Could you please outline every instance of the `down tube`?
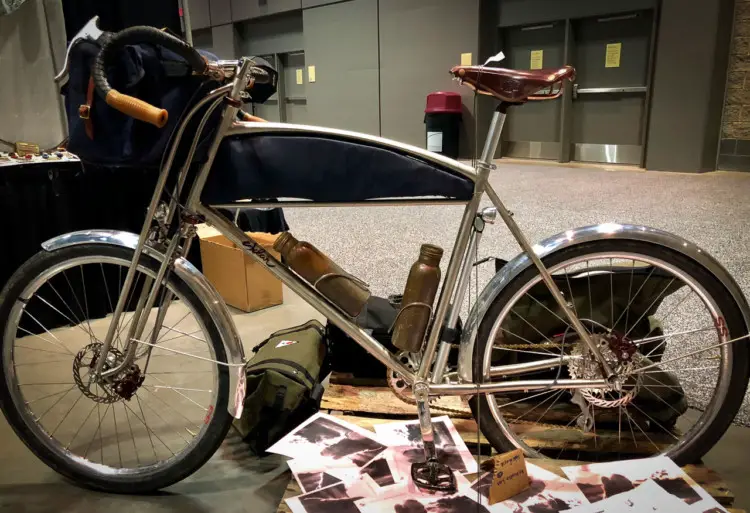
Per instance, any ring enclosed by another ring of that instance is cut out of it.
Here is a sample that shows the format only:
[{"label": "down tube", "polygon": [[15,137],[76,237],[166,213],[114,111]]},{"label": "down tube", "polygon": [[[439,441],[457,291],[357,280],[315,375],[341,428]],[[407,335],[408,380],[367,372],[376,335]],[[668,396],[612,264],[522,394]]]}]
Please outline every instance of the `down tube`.
[{"label": "down tube", "polygon": [[414,383],[414,374],[392,356],[388,350],[366,332],[360,328],[331,304],[316,290],[310,285],[300,279],[282,263],[276,259],[262,247],[244,233],[236,226],[211,207],[200,204],[197,208],[197,213],[205,217],[207,223],[215,227],[231,241],[265,267],[297,294],[353,339],[369,353],[390,369],[396,371],[409,383]]}]

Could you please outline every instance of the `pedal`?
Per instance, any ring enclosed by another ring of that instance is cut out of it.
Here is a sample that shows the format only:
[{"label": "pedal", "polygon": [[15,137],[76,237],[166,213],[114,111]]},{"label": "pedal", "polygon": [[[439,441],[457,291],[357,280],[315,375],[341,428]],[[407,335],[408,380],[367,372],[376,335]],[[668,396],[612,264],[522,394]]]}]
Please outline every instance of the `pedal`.
[{"label": "pedal", "polygon": [[449,493],[451,494],[457,492],[457,486],[455,477],[452,471],[447,465],[440,463],[436,460],[430,460],[420,463],[416,462],[411,465],[411,477],[416,486],[422,489],[433,491]]}]

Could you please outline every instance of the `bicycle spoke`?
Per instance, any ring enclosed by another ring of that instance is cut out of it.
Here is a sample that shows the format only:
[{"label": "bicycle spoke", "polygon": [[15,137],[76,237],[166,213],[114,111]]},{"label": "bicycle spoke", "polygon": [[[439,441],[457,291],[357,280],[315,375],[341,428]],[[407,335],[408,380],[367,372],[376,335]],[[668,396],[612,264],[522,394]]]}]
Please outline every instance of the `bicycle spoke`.
[{"label": "bicycle spoke", "polygon": [[91,343],[95,338],[92,332],[88,331],[84,328],[82,324],[77,323],[72,320],[65,314],[58,309],[49,302],[42,296],[38,295],[37,297],[45,304],[65,318],[71,325],[73,327],[77,327],[89,336]]},{"label": "bicycle spoke", "polygon": [[66,306],[74,320],[76,321],[75,324],[81,326],[83,330],[83,323],[80,321],[70,305],[62,296],[57,290],[54,286],[51,281],[48,281],[47,284],[53,291],[60,300],[62,304]]},{"label": "bicycle spoke", "polygon": [[[626,314],[625,325],[626,329],[627,329],[629,317],[629,307],[632,302],[633,297],[632,294],[632,288],[634,276],[634,271],[636,262],[633,258],[632,262],[630,276],[628,295],[628,304],[625,309],[625,316]],[[613,325],[613,329],[615,325],[616,326],[619,321],[619,317],[618,319]]]},{"label": "bicycle spoke", "polygon": [[140,460],[136,444],[135,437],[133,433],[132,426],[129,417],[128,412],[126,408],[123,408],[126,419],[131,436],[131,439],[133,443],[134,452],[135,454],[137,463],[140,465]]},{"label": "bicycle spoke", "polygon": [[66,390],[59,391],[51,394],[49,394],[44,396],[30,401],[24,401],[24,402],[27,406],[37,402],[63,393],[67,393],[70,389]]},{"label": "bicycle spoke", "polygon": [[[169,427],[169,423],[162,417],[156,409],[147,402],[144,401],[143,404],[144,404],[163,422],[165,426]],[[184,438],[177,430],[173,431],[187,444],[190,442]],[[157,435],[154,432],[155,436]],[[171,453],[174,455],[174,452]]]},{"label": "bicycle spoke", "polygon": [[627,337],[630,333],[638,324],[657,302],[660,301],[664,294],[669,288],[675,280],[674,276],[669,282],[662,290],[657,297],[653,300],[649,306],[641,315],[638,319],[629,330],[628,329],[623,337]]},{"label": "bicycle spoke", "polygon": [[82,397],[84,397],[82,393],[81,393],[69,410],[68,410],[60,421],[55,428],[50,434],[50,437],[53,437],[57,430],[67,418],[68,416],[78,403]]},{"label": "bicycle spoke", "polygon": [[105,288],[105,293],[109,307],[109,311],[110,313],[114,312],[114,307],[112,303],[111,298],[104,271],[103,264],[99,263],[102,276],[104,288]]},{"label": "bicycle spoke", "polygon": [[[142,419],[141,421],[146,428],[149,438],[154,454],[155,460],[158,461],[158,458],[153,440],[151,436],[151,431],[149,427],[145,423]],[[139,406],[139,410],[140,410],[143,417],[145,420],[145,415],[141,404],[140,399],[136,393],[136,400]],[[131,411],[138,419],[137,414],[131,410]],[[127,409],[131,409],[130,408],[125,405]]]},{"label": "bicycle spoke", "polygon": [[[666,334],[634,340],[630,341],[637,346],[642,345],[646,343],[653,342],[669,337],[673,337],[701,332],[706,331],[714,331],[717,329],[713,326],[701,328]],[[644,355],[647,357],[649,355]]]},{"label": "bicycle spoke", "polygon": [[117,446],[118,456],[120,464],[120,468],[123,468],[122,456],[120,447],[119,434],[117,426],[116,413],[116,406],[113,406],[112,410],[113,416],[113,420],[115,431],[115,438]]},{"label": "bicycle spoke", "polygon": [[566,265],[562,271],[565,277],[567,283],[569,294],[570,294],[569,303],[573,305],[573,310],[576,317],[578,317],[577,306],[576,308],[575,299],[569,277],[568,267]]},{"label": "bicycle spoke", "polygon": [[161,402],[166,405],[169,409],[173,411],[190,423],[195,425],[200,429],[199,425],[195,423],[195,420],[192,420],[187,417],[181,412],[175,408],[166,401],[153,392],[147,388],[143,388],[147,391]]},{"label": "bicycle spoke", "polygon": [[566,390],[557,390],[556,393],[551,395],[542,401],[538,403],[532,408],[523,413],[520,417],[517,417],[513,419],[516,422],[520,420],[528,414],[535,410],[537,408],[541,406],[545,403],[552,398],[561,395],[559,394],[563,392]]},{"label": "bicycle spoke", "polygon": [[37,422],[40,423],[47,413],[58,404],[59,404],[62,399],[66,397],[69,392],[75,388],[75,384],[72,385],[66,392],[65,394],[64,394],[53,403],[41,416],[37,418]]},{"label": "bicycle spoke", "polygon": [[[196,402],[192,399],[187,396],[176,389],[172,389],[174,392],[191,402],[200,408],[204,411],[208,411],[208,408],[205,407]],[[167,385],[167,383],[160,379],[154,376],[151,376],[155,379],[164,385]]]},{"label": "bicycle spoke", "polygon": [[[60,355],[65,355],[66,353],[31,347],[19,344],[15,344],[14,350],[17,349],[26,349],[41,352],[45,352]],[[19,327],[19,330],[26,332],[31,335],[39,338],[50,344],[56,345],[54,342],[47,340],[24,329]],[[68,352],[67,354],[70,354],[72,357],[72,353]]]},{"label": "bicycle spoke", "polygon": [[[39,321],[30,313],[27,311],[24,313],[29,316],[33,320],[49,335],[56,341],[56,343],[48,340],[40,336],[36,335],[35,336],[40,339],[57,346],[63,349],[71,355],[75,356],[62,342]],[[24,329],[19,327],[19,329]]]},{"label": "bicycle spoke", "polygon": [[654,423],[661,428],[664,432],[668,434],[677,441],[681,439],[673,434],[674,433],[663,426],[657,421],[652,417],[645,412],[640,408],[633,402],[629,403],[637,410],[642,414],[647,417],[648,420]]},{"label": "bicycle spoke", "polygon": [[[610,270],[609,274],[610,278],[610,321],[614,323],[614,298],[613,281],[614,269],[613,264],[613,260],[614,259],[610,258]],[[610,324],[610,331],[614,329],[614,324]]]},{"label": "bicycle spoke", "polygon": [[95,402],[88,414],[76,432],[73,437],[67,445],[65,450],[68,450],[75,440],[83,427],[91,416],[99,403]]},{"label": "bicycle spoke", "polygon": [[[89,329],[89,332],[93,332],[92,331],[89,321],[86,317],[88,315],[84,311],[79,300],[77,295],[74,290],[72,284],[67,276],[67,275],[64,269],[61,273],[65,279],[67,283],[75,301],[81,311],[83,317]],[[81,276],[83,276],[82,265],[80,268],[81,272]]]},{"label": "bicycle spoke", "polygon": [[207,344],[207,341],[189,333],[176,329],[173,327],[164,327],[162,328],[169,331],[173,331],[182,335],[183,336],[179,338],[186,337],[187,337],[196,341],[198,341],[204,344]]},{"label": "bicycle spoke", "polygon": [[529,293],[524,294],[529,297],[549,312],[560,321],[565,324],[568,328],[573,329],[571,325],[565,320],[558,315],[541,302],[535,298]]},{"label": "bicycle spoke", "polygon": [[[617,326],[623,315],[630,311],[629,310],[633,302],[638,295],[646,284],[653,274],[656,268],[653,266],[651,270],[644,281],[640,286],[636,292],[630,299],[623,313],[622,312],[616,321],[615,321],[614,325]],[[628,331],[628,324],[627,319],[625,325],[625,330]],[[635,260],[633,260],[633,268],[635,265]]]},{"label": "bicycle spoke", "polygon": [[[537,333],[544,338],[547,342],[552,343],[552,342],[547,336],[542,333],[531,323],[522,316],[519,314],[513,311],[510,313],[514,314],[530,327]],[[556,354],[548,351],[549,354],[551,354],[555,355]],[[502,329],[505,331],[507,330]]]},{"label": "bicycle spoke", "polygon": [[[626,415],[629,419],[633,421],[633,423],[646,438],[653,446],[656,450],[657,452],[661,452],[661,448],[657,445],[656,444],[640,426],[631,416],[629,412],[628,412],[626,408],[624,411]],[[634,438],[635,440],[635,436],[634,434]]]}]

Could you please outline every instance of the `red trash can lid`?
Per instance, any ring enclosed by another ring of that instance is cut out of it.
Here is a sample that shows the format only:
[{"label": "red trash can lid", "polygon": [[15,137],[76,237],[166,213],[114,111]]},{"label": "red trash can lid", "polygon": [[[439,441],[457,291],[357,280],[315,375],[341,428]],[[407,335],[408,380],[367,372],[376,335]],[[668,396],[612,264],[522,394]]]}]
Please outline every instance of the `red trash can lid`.
[{"label": "red trash can lid", "polygon": [[453,113],[460,114],[462,111],[462,99],[460,94],[455,92],[444,92],[434,92],[428,95],[426,104],[425,113]]}]

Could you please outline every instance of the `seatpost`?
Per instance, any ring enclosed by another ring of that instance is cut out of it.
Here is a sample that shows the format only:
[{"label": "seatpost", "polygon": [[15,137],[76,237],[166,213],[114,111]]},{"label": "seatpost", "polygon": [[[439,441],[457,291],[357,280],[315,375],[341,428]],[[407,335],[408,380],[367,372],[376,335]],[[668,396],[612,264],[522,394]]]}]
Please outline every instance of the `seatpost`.
[{"label": "seatpost", "polygon": [[507,114],[507,110],[511,105],[503,101],[495,110],[492,118],[487,137],[480,159],[480,163],[487,167],[491,167],[498,147]]}]

